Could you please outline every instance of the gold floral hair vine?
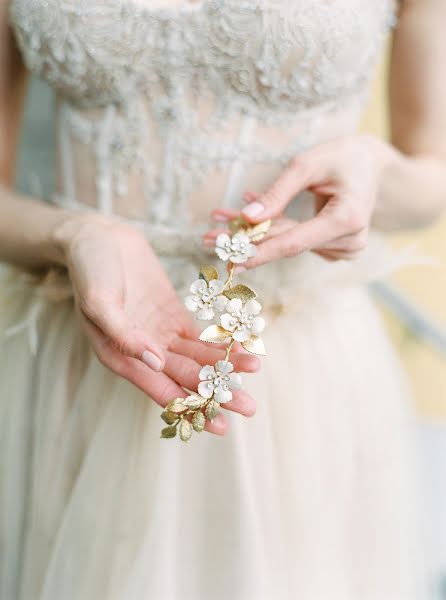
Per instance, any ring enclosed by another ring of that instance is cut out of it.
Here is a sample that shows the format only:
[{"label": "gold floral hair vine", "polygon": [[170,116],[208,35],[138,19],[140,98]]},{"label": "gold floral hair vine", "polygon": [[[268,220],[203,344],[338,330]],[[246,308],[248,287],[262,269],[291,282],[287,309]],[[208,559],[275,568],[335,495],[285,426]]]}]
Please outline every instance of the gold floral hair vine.
[{"label": "gold floral hair vine", "polygon": [[161,432],[161,438],[175,438],[178,432],[181,440],[185,442],[189,441],[193,433],[203,431],[207,420],[211,422],[219,412],[219,406],[231,400],[233,391],[242,387],[241,375],[234,373],[234,368],[229,359],[234,343],[238,341],[247,352],[258,355],[266,355],[265,346],[260,336],[265,326],[265,321],[260,315],[262,307],[257,299],[257,292],[242,284],[234,285],[234,270],[236,265],[245,262],[256,253],[255,243],[261,240],[266,234],[271,224],[270,220],[252,226],[240,217],[229,222],[229,233],[222,233],[216,238],[215,252],[220,259],[230,265],[228,275],[225,283],[220,279],[218,271],[214,266],[206,265],[201,267],[198,278],[190,287],[190,295],[185,298],[186,308],[195,314],[198,320],[217,322],[205,328],[198,339],[205,342],[219,344],[229,341],[224,359],[218,361],[213,365],[205,365],[199,372],[200,381],[197,391],[185,390],[191,395],[176,398],[169,402],[160,416],[167,425]]}]

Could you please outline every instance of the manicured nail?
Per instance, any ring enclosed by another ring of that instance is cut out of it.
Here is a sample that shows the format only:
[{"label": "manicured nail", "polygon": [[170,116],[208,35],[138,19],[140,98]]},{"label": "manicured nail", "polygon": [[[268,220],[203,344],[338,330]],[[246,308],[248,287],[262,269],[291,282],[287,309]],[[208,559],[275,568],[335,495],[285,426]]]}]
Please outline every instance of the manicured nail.
[{"label": "manicured nail", "polygon": [[246,206],[241,213],[250,218],[254,218],[258,216],[264,209],[264,205],[259,202],[255,201]]},{"label": "manicured nail", "polygon": [[147,350],[145,350],[142,355],[141,359],[148,367],[157,372],[161,371],[161,367],[162,363],[159,357]]},{"label": "manicured nail", "polygon": [[203,245],[207,246],[208,247],[214,247],[215,245],[215,239],[211,238],[203,238],[202,241]]},{"label": "manicured nail", "polygon": [[217,213],[217,214],[212,215],[213,220],[219,222],[225,223],[229,221],[229,217],[225,215]]},{"label": "manicured nail", "polygon": [[239,274],[245,272],[247,269],[245,267],[241,266],[238,266],[234,268],[234,274]]}]

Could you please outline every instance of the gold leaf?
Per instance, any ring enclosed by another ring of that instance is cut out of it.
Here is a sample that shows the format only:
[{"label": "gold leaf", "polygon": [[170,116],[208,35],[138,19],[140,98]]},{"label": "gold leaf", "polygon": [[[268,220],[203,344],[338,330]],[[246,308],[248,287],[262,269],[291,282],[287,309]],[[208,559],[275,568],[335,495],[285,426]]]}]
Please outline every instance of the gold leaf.
[{"label": "gold leaf", "polygon": [[239,232],[248,228],[249,228],[249,223],[241,216],[239,216],[230,221],[228,225],[231,235],[233,235]]},{"label": "gold leaf", "polygon": [[249,237],[252,242],[257,242],[264,238],[271,226],[271,219],[262,222],[252,227],[248,228],[245,232]]},{"label": "gold leaf", "polygon": [[206,399],[196,393],[194,393],[189,396],[184,401],[188,408],[196,409],[202,406],[206,401]]},{"label": "gold leaf", "polygon": [[231,336],[231,333],[226,330],[220,326],[216,325],[213,325],[206,328],[201,334],[199,338],[202,341],[213,343],[222,343]]},{"label": "gold leaf", "polygon": [[260,337],[253,335],[252,334],[251,338],[246,341],[242,342],[242,345],[244,349],[253,354],[260,355],[266,355],[266,352],[264,344]]},{"label": "gold leaf", "polygon": [[218,405],[214,400],[211,400],[207,406],[205,412],[206,418],[210,421],[212,422],[215,417],[219,414]]},{"label": "gold leaf", "polygon": [[182,419],[179,429],[180,437],[182,441],[187,442],[191,438],[193,431],[193,429],[191,423],[186,419]]},{"label": "gold leaf", "polygon": [[219,274],[217,270],[214,266],[210,265],[203,265],[200,269],[199,278],[204,280],[208,283],[213,280],[215,280],[219,279]]},{"label": "gold leaf", "polygon": [[175,437],[177,433],[177,428],[172,425],[162,429],[161,433],[161,437],[167,439],[173,438]]},{"label": "gold leaf", "polygon": [[184,411],[187,407],[185,403],[185,398],[177,398],[168,403],[166,407],[166,411],[174,413],[180,413]]},{"label": "gold leaf", "polygon": [[204,429],[206,421],[205,415],[200,411],[199,411],[194,414],[194,415],[192,419],[192,423],[193,427],[196,432],[200,432]]},{"label": "gold leaf", "polygon": [[161,418],[169,425],[173,425],[177,420],[178,419],[178,415],[170,411],[165,410],[161,415]]},{"label": "gold leaf", "polygon": [[231,299],[237,298],[241,300],[245,303],[246,302],[257,297],[257,295],[255,291],[251,289],[247,286],[242,284],[239,284],[222,293],[228,298]]}]

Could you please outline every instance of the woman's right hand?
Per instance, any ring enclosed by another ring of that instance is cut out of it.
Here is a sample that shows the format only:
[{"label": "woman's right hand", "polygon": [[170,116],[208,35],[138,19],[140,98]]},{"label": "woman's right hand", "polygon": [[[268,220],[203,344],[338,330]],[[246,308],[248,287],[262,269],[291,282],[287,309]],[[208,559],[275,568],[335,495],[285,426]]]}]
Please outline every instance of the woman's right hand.
[{"label": "woman's right hand", "polygon": [[[128,380],[151,397],[163,407],[173,398],[187,395],[183,388],[196,390],[199,382],[198,374],[202,366],[224,358],[226,352],[220,347],[212,347],[198,340],[199,332],[175,292],[155,254],[142,234],[131,226],[106,218],[94,215],[69,218],[56,232],[54,237],[61,250],[72,284],[76,306],[82,325],[99,360],[116,374]],[[250,417],[255,411],[254,401],[245,391],[235,391],[232,401],[223,407]],[[236,371],[253,372],[259,370],[259,359],[242,352],[235,352],[231,357]],[[222,435],[227,427],[227,419],[221,414],[206,426],[206,430]]]}]

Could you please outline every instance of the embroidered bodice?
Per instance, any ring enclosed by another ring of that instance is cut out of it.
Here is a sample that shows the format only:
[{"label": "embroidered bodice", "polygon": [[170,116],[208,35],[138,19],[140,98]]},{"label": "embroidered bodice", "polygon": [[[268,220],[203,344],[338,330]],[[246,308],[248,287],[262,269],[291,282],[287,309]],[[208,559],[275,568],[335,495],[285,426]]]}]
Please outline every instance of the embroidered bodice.
[{"label": "embroidered bodice", "polygon": [[[290,158],[300,151],[326,139],[355,131],[371,75],[384,37],[396,18],[393,0],[10,0],[10,19],[28,67],[48,81],[56,91],[57,168],[57,192],[53,200],[62,205],[116,214],[142,228],[166,267],[178,292],[196,275],[197,264],[210,260],[200,241],[199,231],[206,229],[211,209],[217,206],[240,206],[243,190],[261,191],[273,182]],[[373,248],[362,260],[332,264],[311,253],[249,272],[246,282],[260,288],[268,305],[290,305],[319,289],[364,281],[390,267],[389,255]],[[312,208],[303,195],[289,210],[301,219]]]},{"label": "embroidered bodice", "polygon": [[325,138],[347,132],[356,124],[362,100],[384,34],[393,21],[393,0],[188,0],[11,0],[10,17],[28,67],[46,79],[57,91],[58,171],[58,200],[67,204],[84,203],[105,212],[113,212],[140,220],[179,227],[205,219],[215,205],[239,205],[242,190],[264,188],[295,153]]}]

